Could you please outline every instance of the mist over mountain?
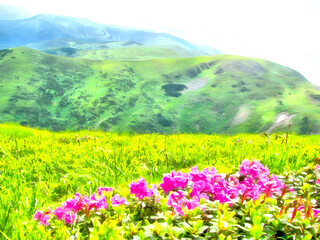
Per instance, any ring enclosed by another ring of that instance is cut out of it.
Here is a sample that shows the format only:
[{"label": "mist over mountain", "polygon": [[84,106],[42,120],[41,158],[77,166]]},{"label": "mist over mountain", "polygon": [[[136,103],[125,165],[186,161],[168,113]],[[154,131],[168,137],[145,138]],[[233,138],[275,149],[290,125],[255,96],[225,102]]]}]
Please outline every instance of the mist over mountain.
[{"label": "mist over mountain", "polygon": [[62,39],[71,39],[86,42],[100,42],[129,41],[147,45],[158,46],[168,45],[180,47],[193,52],[197,55],[206,55],[207,53],[199,48],[199,47],[185,40],[166,33],[158,33],[147,31],[111,27],[107,25],[95,23],[89,20],[55,15],[48,15],[40,14],[27,19],[15,20],[4,20],[0,21],[0,48],[6,48],[26,46],[31,46],[37,49],[41,49],[44,43],[42,42],[55,41],[59,41]]},{"label": "mist over mountain", "polygon": [[0,20],[14,20],[28,18],[32,16],[28,11],[20,7],[3,4],[0,3]]}]

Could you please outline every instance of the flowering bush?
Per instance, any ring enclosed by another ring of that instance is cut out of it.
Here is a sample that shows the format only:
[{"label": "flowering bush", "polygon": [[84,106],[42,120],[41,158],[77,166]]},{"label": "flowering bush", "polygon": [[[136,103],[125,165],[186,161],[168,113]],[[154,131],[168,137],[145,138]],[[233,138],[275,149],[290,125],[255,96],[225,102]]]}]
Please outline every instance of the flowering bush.
[{"label": "flowering bush", "polygon": [[37,211],[33,218],[55,235],[57,227],[61,223],[70,229],[69,233],[73,238],[108,239],[124,239],[189,238],[222,239],[282,239],[319,239],[320,220],[318,204],[320,200],[318,195],[320,167],[304,169],[296,173],[286,173],[282,176],[277,176],[270,174],[269,169],[258,161],[253,159],[252,161],[244,160],[235,174],[221,174],[214,168],[207,168],[200,171],[196,166],[186,173],[173,171],[169,174],[163,174],[162,183],[148,187],[148,183],[142,177],[136,181],[131,182],[127,192],[122,192],[106,187],[101,187],[90,196],[84,196],[78,193],[72,198],[67,200],[53,210]]}]

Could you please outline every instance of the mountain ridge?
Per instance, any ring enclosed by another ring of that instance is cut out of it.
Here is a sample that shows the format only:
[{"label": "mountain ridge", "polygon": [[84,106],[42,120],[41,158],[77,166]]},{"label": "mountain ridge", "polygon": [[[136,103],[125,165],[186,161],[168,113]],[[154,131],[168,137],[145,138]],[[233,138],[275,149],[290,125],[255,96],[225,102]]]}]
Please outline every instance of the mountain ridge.
[{"label": "mountain ridge", "polygon": [[194,50],[198,48],[197,46],[181,38],[165,33],[159,33],[148,31],[132,29],[118,28],[94,22],[90,20],[51,14],[47,15],[43,14],[39,14],[30,18],[15,20],[4,20],[0,21],[0,47],[5,48],[26,46],[28,44],[51,40],[64,39],[68,38],[85,41],[92,42],[128,41],[132,41],[144,44],[154,45],[167,44],[182,46],[189,50]]}]

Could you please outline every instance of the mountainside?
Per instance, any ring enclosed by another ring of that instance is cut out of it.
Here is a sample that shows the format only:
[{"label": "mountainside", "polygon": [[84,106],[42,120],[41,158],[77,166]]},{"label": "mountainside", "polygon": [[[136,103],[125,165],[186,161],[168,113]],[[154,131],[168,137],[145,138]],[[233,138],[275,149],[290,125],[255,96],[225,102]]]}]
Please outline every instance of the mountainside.
[{"label": "mountainside", "polygon": [[[40,49],[42,45],[49,41],[61,41],[61,39],[70,39],[78,41],[91,42],[131,41],[142,44],[151,45],[173,45],[181,47],[190,51],[194,51],[204,55],[206,53],[200,49],[195,45],[180,38],[164,33],[157,33],[148,31],[111,27],[106,25],[95,23],[89,20],[55,15],[48,15],[40,14],[27,19],[8,21],[10,20],[4,20],[0,21],[0,48],[23,47],[21,46],[33,45],[33,48]],[[60,45],[55,47],[64,47]]]},{"label": "mountainside", "polygon": [[1,122],[18,122],[23,125],[34,126],[51,129],[56,131],[68,129],[100,129],[119,132],[124,131],[169,133],[182,132],[227,133],[277,131],[287,129],[289,120],[293,123],[292,129],[299,133],[320,133],[320,92],[301,75],[293,70],[265,60],[242,57],[222,55],[188,58],[130,62],[110,61],[98,61],[49,55],[29,48],[15,48],[0,51],[0,103]]},{"label": "mountainside", "polygon": [[[196,52],[187,50],[181,47],[172,45],[157,45],[159,46],[141,44],[132,41],[112,42],[97,43],[91,42],[93,43],[77,41],[70,39],[63,39],[56,41],[49,41],[37,46],[41,47],[42,51],[49,54],[70,57],[78,57],[95,60],[108,60],[131,61],[143,60],[160,59],[169,59],[191,57],[195,56]],[[62,47],[53,47],[61,44]],[[31,46],[35,46],[33,43]]]}]

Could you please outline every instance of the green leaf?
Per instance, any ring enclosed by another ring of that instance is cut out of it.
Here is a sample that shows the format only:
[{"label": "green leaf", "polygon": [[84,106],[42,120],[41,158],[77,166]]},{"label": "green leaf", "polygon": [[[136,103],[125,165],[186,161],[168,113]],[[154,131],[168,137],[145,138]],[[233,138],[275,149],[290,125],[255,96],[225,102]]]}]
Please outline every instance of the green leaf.
[{"label": "green leaf", "polygon": [[309,235],[304,236],[303,240],[311,240],[313,236],[311,234],[307,234]]},{"label": "green leaf", "polygon": [[263,232],[263,227],[259,225],[255,225],[251,227],[250,232],[254,239],[259,239]]},{"label": "green leaf", "polygon": [[261,217],[260,216],[257,216],[253,217],[253,224],[256,225],[260,225],[261,223]]},{"label": "green leaf", "polygon": [[206,226],[202,226],[204,227],[200,227],[197,232],[198,234],[202,233],[210,227]]},{"label": "green leaf", "polygon": [[196,230],[200,229],[203,225],[203,221],[201,220],[197,220],[194,226],[194,227]]}]

